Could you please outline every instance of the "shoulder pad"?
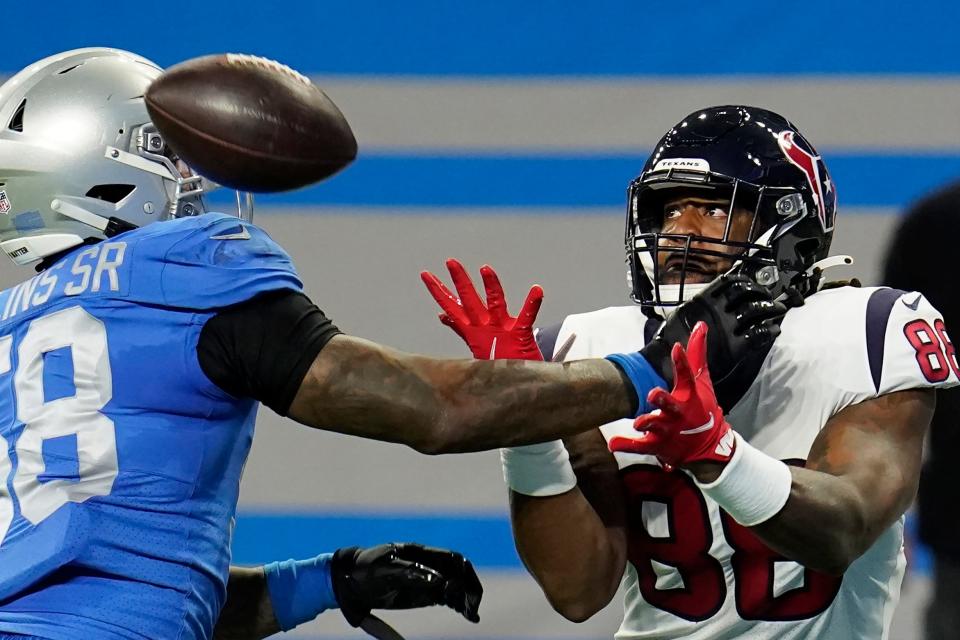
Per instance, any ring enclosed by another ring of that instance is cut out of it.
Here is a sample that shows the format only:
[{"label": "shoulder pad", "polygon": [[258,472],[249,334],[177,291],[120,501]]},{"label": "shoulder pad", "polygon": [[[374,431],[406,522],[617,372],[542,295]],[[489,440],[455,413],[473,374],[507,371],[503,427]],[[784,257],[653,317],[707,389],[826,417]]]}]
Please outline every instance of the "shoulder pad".
[{"label": "shoulder pad", "polygon": [[[302,283],[289,256],[265,231],[254,225],[223,214],[206,214],[152,225],[130,235],[134,259],[155,277],[159,274],[159,297],[165,306],[203,310],[216,309],[245,301],[261,293],[280,289],[302,290]],[[147,286],[139,277],[134,282]]]},{"label": "shoulder pad", "polygon": [[898,390],[928,387],[951,386],[957,384],[956,357],[940,315],[921,294],[880,287],[844,288],[819,292],[807,299],[806,305],[789,311],[782,326],[782,333],[773,346],[777,356],[772,362],[780,368],[803,369],[810,384],[823,386],[827,395],[836,394],[835,410]]},{"label": "shoulder pad", "polygon": [[955,349],[940,312],[919,292],[906,292],[894,289],[881,288],[874,291],[867,306],[866,326],[868,359],[875,391],[879,394],[920,387],[945,387],[957,385],[960,370]]}]

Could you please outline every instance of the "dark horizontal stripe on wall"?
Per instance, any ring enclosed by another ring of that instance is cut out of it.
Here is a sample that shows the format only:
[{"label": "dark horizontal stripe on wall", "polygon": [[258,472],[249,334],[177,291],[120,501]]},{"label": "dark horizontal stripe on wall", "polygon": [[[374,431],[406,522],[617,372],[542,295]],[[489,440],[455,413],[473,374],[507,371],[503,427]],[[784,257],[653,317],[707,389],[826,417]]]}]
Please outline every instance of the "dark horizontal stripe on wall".
[{"label": "dark horizontal stripe on wall", "polygon": [[[516,156],[478,156],[365,154],[340,174],[317,186],[289,193],[259,196],[261,205],[306,205],[472,207],[623,207],[627,185],[638,173],[644,162],[644,156]],[[842,209],[846,207],[902,207],[926,192],[960,176],[960,155],[864,155],[826,154]],[[221,193],[216,202],[227,202],[230,196]]]},{"label": "dark horizontal stripe on wall", "polygon": [[453,549],[465,554],[476,566],[488,569],[510,570],[521,569],[521,564],[513,545],[509,520],[507,514],[425,515],[401,513],[353,514],[348,513],[318,514],[287,513],[240,513],[233,537],[233,562],[239,564],[259,564],[285,558],[306,558],[344,546],[370,546],[390,542],[414,542]]},{"label": "dark horizontal stripe on wall", "polygon": [[183,19],[147,19],[132,28],[129,15],[150,15],[156,8],[143,2],[124,2],[125,12],[106,2],[84,3],[49,0],[17,4],[15,19],[5,31],[3,69],[10,72],[57,50],[94,45],[129,48],[166,66],[196,55],[228,51],[250,52],[277,58],[304,72],[358,74],[504,75],[559,74],[585,75],[897,73],[960,73],[960,56],[956,55],[955,25],[960,21],[960,3],[941,0],[919,4],[882,0],[873,3],[812,0],[790,8],[773,3],[651,3],[626,0],[560,1],[437,2],[433,0],[268,3],[251,0],[214,0],[193,4]]}]

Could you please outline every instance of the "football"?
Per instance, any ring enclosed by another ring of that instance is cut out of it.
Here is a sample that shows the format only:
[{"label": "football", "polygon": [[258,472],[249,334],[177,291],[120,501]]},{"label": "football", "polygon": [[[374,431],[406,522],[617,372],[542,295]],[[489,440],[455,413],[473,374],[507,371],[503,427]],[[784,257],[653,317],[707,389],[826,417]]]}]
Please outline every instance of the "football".
[{"label": "football", "polygon": [[220,54],[192,59],[171,67],[153,81],[145,94],[146,105],[154,124],[167,144],[198,173],[222,185],[242,191],[273,192],[295,189],[323,180],[347,166],[356,156],[357,144],[353,133],[343,114],[324,92],[305,76],[280,63],[256,56],[237,54]]}]

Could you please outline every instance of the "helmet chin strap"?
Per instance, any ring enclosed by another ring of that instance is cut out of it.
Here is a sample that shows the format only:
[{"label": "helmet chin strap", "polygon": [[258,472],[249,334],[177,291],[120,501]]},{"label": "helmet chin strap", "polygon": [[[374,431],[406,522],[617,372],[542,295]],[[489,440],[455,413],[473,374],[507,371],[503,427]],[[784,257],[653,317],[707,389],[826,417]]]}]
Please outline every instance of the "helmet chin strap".
[{"label": "helmet chin strap", "polygon": [[[680,285],[676,284],[659,285],[660,297],[672,301],[686,302],[705,289],[710,285],[712,281],[701,283],[685,283],[683,286],[683,297],[681,301],[680,296]],[[669,318],[679,307],[679,303],[674,305],[652,305],[652,308],[656,314],[665,319]]]},{"label": "helmet chin strap", "polygon": [[833,256],[829,256],[812,264],[804,273],[804,276],[811,277],[817,269],[821,272],[825,271],[830,268],[841,266],[849,266],[855,263],[852,256],[842,254]]},{"label": "helmet chin strap", "polygon": [[108,238],[130,230],[137,229],[136,225],[116,217],[112,216],[108,218],[93,213],[83,208],[64,200],[54,199],[51,203],[51,209],[65,216],[78,221],[100,231]]},{"label": "helmet chin strap", "polygon": [[822,275],[826,269],[841,266],[848,266],[853,264],[854,260],[850,255],[842,255],[829,256],[812,264],[807,270],[803,272],[802,276],[809,284],[809,288],[807,292],[803,294],[805,297],[817,292],[824,288],[827,283]]},{"label": "helmet chin strap", "polygon": [[55,198],[50,205],[51,209],[67,217],[98,230],[104,233],[109,223],[109,219],[91,212],[83,208],[61,199]]}]

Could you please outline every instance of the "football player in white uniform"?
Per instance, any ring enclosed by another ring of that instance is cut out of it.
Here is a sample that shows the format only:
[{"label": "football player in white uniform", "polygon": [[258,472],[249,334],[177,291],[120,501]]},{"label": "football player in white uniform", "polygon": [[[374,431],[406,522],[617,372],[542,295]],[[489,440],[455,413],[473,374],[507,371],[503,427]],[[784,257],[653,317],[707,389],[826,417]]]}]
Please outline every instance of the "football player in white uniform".
[{"label": "football player in white uniform", "polygon": [[[695,111],[666,134],[629,190],[626,245],[635,305],[573,315],[537,336],[544,358],[571,360],[656,346],[674,373],[673,390],[655,389],[646,400],[657,410],[634,421],[622,419],[564,441],[569,460],[559,442],[502,450],[516,543],[522,559],[555,608],[569,619],[582,621],[608,604],[622,580],[626,592],[625,615],[617,639],[809,638],[845,640],[886,638],[904,570],[903,515],[916,493],[923,440],[935,404],[934,388],[957,385],[960,366],[940,314],[919,294],[878,287],[823,286],[823,269],[850,259],[828,257],[836,205],[835,190],[822,159],[791,123],[775,113],[753,107],[724,106]],[[728,348],[728,341],[711,344],[702,325],[694,328],[686,350],[673,344],[687,336],[663,334],[693,305],[722,291],[730,271],[745,274],[789,303],[778,340],[730,370],[713,370],[714,349]],[[496,354],[518,354],[513,345],[529,339],[504,313],[478,323],[448,314],[444,322],[475,338],[469,343],[476,357],[492,357],[478,334],[497,336]]]}]

